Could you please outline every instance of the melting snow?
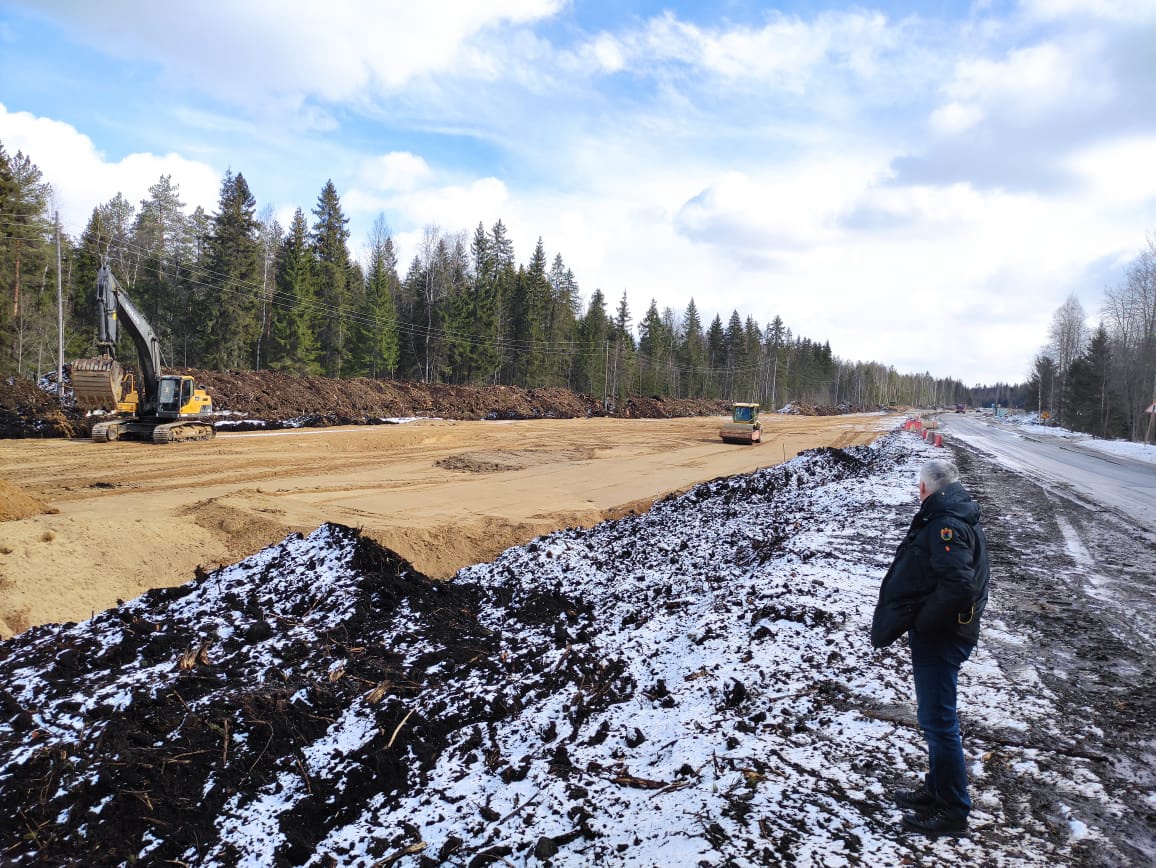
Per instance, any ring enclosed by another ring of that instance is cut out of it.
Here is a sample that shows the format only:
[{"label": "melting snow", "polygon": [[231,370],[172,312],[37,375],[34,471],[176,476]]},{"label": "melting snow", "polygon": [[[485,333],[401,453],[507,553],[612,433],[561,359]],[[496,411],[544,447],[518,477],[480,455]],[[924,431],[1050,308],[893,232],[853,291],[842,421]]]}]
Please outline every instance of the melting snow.
[{"label": "melting snow", "polygon": [[[931,450],[909,437],[887,436],[874,447],[807,452],[784,465],[702,485],[641,515],[544,537],[438,585],[350,529],[328,524],[176,589],[157,591],[77,625],[36,628],[2,645],[0,799],[44,825],[30,844],[14,820],[5,821],[5,861],[175,859],[198,865],[554,864],[715,865],[1055,864],[1072,859],[1072,842],[1102,837],[1092,819],[1070,819],[1066,836],[1039,825],[1000,832],[1011,806],[1003,790],[1010,775],[1111,803],[1088,761],[1073,756],[1041,767],[1035,748],[993,750],[984,737],[1048,739],[1056,709],[1038,680],[1004,669],[981,644],[961,680],[961,704],[975,791],[974,836],[954,843],[902,834],[889,791],[921,774],[926,750],[915,725],[906,650],[872,651],[866,636],[879,580],[915,506],[916,469]],[[999,632],[999,600],[993,599],[989,626]],[[48,805],[34,782],[54,781]]]}]

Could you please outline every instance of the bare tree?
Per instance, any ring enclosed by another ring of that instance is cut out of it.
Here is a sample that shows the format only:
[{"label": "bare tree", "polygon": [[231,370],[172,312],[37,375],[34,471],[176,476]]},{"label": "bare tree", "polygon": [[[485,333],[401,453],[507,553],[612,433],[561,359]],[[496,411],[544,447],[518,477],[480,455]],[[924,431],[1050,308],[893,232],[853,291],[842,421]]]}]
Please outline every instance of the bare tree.
[{"label": "bare tree", "polygon": [[1090,335],[1086,322],[1086,314],[1076,295],[1072,294],[1055,313],[1049,331],[1049,346],[1050,354],[1057,365],[1060,394],[1065,394],[1068,374],[1073,362],[1080,357],[1086,348]]},{"label": "bare tree", "polygon": [[266,204],[258,217],[258,236],[261,254],[261,322],[256,345],[255,370],[262,370],[262,346],[264,341],[266,354],[272,320],[269,314],[269,309],[274,300],[276,289],[276,259],[284,234],[284,230],[275,218],[272,206]]},{"label": "bare tree", "polygon": [[1114,390],[1121,396],[1126,413],[1129,436],[1135,441],[1146,435],[1148,418],[1143,411],[1146,406],[1156,402],[1156,236],[1149,236],[1147,244],[1130,267],[1124,285],[1106,289],[1103,316],[1112,344]]}]

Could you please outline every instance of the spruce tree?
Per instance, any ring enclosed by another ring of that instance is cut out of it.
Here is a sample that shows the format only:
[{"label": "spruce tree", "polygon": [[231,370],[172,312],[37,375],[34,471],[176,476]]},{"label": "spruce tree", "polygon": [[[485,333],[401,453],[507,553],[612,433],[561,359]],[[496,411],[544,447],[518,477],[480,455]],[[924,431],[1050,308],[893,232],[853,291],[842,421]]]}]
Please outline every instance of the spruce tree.
[{"label": "spruce tree", "polygon": [[746,364],[743,325],[737,310],[733,310],[724,334],[723,341],[724,368],[723,377],[723,394],[731,401],[737,400],[736,391],[738,386],[737,377]]},{"label": "spruce tree", "polygon": [[513,245],[502,222],[499,218],[490,230],[490,247],[494,272],[494,307],[497,319],[494,332],[499,355],[495,377],[495,382],[511,382],[515,351],[510,336],[511,327],[508,316],[512,295],[516,291],[517,271]]},{"label": "spruce tree", "polygon": [[639,326],[639,364],[642,370],[641,383],[641,393],[646,394],[658,394],[670,391],[663,381],[661,363],[666,341],[665,328],[657,307],[656,300],[652,299],[645,316]]},{"label": "spruce tree", "polygon": [[480,221],[471,242],[471,251],[473,284],[471,291],[472,303],[470,313],[472,341],[468,379],[472,381],[475,377],[483,381],[497,381],[502,356],[499,337],[501,319],[497,253]]},{"label": "spruce tree", "polygon": [[399,288],[399,279],[397,273],[397,258],[392,239],[385,226],[384,218],[379,215],[374,224],[370,237],[370,260],[366,286],[367,316],[369,323],[369,338],[367,358],[370,376],[395,375],[399,359],[399,343],[397,314],[395,298]]},{"label": "spruce tree", "polygon": [[526,335],[526,385],[531,388],[546,385],[549,381],[549,364],[553,347],[547,344],[548,335],[552,328],[553,305],[552,292],[547,275],[546,256],[542,239],[540,236],[525,273]]},{"label": "spruce tree", "polygon": [[579,354],[576,366],[576,382],[579,390],[594,396],[604,398],[608,396],[609,342],[610,324],[606,309],[604,296],[599,288],[592,293],[586,312],[578,326],[578,340]]},{"label": "spruce tree", "polygon": [[550,357],[548,381],[554,385],[564,385],[569,389],[572,384],[577,319],[580,308],[579,289],[572,271],[566,267],[561,254],[556,254],[547,277],[550,291],[548,323],[545,338],[550,349]]},{"label": "spruce tree", "polygon": [[726,361],[726,334],[720,317],[717,313],[706,333],[706,356],[708,395],[713,398],[719,398]]},{"label": "spruce tree", "polygon": [[311,248],[313,253],[318,297],[324,316],[320,323],[319,342],[323,374],[332,377],[341,377],[347,363],[351,294],[350,290],[351,262],[346,242],[349,236],[347,226],[348,220],[343,214],[339,197],[333,183],[330,179],[323,188],[312,212],[315,218],[311,235]]},{"label": "spruce tree", "polygon": [[203,316],[202,345],[199,364],[220,369],[248,369],[254,366],[256,342],[259,326],[261,263],[254,198],[242,173],[227,171],[222,183],[218,211],[213,215],[208,246],[205,302],[201,312]]},{"label": "spruce tree", "polygon": [[609,393],[617,400],[623,397],[630,392],[630,385],[634,382],[635,348],[633,337],[630,331],[632,322],[628,304],[627,292],[624,290],[616,311],[612,331],[613,355]]},{"label": "spruce tree", "polygon": [[686,373],[686,396],[692,398],[704,396],[706,387],[706,377],[704,369],[706,354],[700,316],[693,298],[691,297],[683,317],[680,346],[680,361]]},{"label": "spruce tree", "polygon": [[426,282],[426,273],[420,258],[415,256],[401,284],[397,307],[399,322],[399,371],[403,379],[423,380],[423,372],[425,320],[420,301],[423,295],[423,288]]},{"label": "spruce tree", "polygon": [[310,242],[309,229],[304,213],[298,207],[282,242],[277,271],[277,290],[271,310],[271,343],[268,363],[272,369],[290,371],[304,375],[315,375],[321,372],[319,334],[322,317],[315,285],[315,264]]}]

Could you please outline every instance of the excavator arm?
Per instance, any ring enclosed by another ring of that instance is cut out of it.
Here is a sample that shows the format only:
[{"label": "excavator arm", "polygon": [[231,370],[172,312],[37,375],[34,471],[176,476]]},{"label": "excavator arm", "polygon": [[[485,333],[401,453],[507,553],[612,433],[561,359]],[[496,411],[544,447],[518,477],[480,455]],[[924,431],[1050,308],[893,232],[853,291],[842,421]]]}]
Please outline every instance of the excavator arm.
[{"label": "excavator arm", "polygon": [[159,341],[151,326],[117,281],[107,264],[102,264],[97,277],[98,345],[103,354],[115,359],[119,327],[123,327],[132,341],[137,354],[140,403],[138,413],[148,415],[156,412],[158,400],[158,386],[161,368],[160,346]]}]

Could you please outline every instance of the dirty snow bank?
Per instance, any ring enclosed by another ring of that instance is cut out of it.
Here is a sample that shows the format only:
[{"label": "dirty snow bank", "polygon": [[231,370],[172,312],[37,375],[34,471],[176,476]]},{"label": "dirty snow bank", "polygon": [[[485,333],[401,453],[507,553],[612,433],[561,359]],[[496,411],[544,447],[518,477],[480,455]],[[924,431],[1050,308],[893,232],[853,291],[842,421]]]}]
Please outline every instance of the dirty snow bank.
[{"label": "dirty snow bank", "polygon": [[1001,424],[1015,428],[1025,434],[1077,441],[1081,447],[1095,450],[1106,454],[1128,458],[1132,460],[1156,464],[1156,444],[1134,442],[1123,440],[1107,440],[1057,426],[1044,424],[1040,416],[1036,412],[999,417],[995,420]]},{"label": "dirty snow bank", "polygon": [[[0,646],[0,851],[6,864],[179,860],[192,865],[554,864],[703,865],[1060,864],[1076,860],[1078,848],[1105,844],[1094,822],[1069,809],[1061,824],[1009,824],[1005,816],[1013,778],[1109,803],[1089,762],[1073,757],[1040,771],[1031,749],[993,751],[979,739],[967,742],[976,787],[975,836],[956,843],[903,835],[886,793],[921,767],[924,745],[912,722],[905,651],[872,652],[865,636],[879,579],[916,503],[912,483],[928,448],[909,437],[891,434],[871,448],[813,450],[779,467],[706,483],[641,515],[541,538],[439,585],[351,529],[329,524],[175,589],[154,591],[82,624],[34,628]],[[964,676],[964,720],[992,736],[1047,730],[1056,712],[1039,686],[1016,683],[980,649]]]}]

